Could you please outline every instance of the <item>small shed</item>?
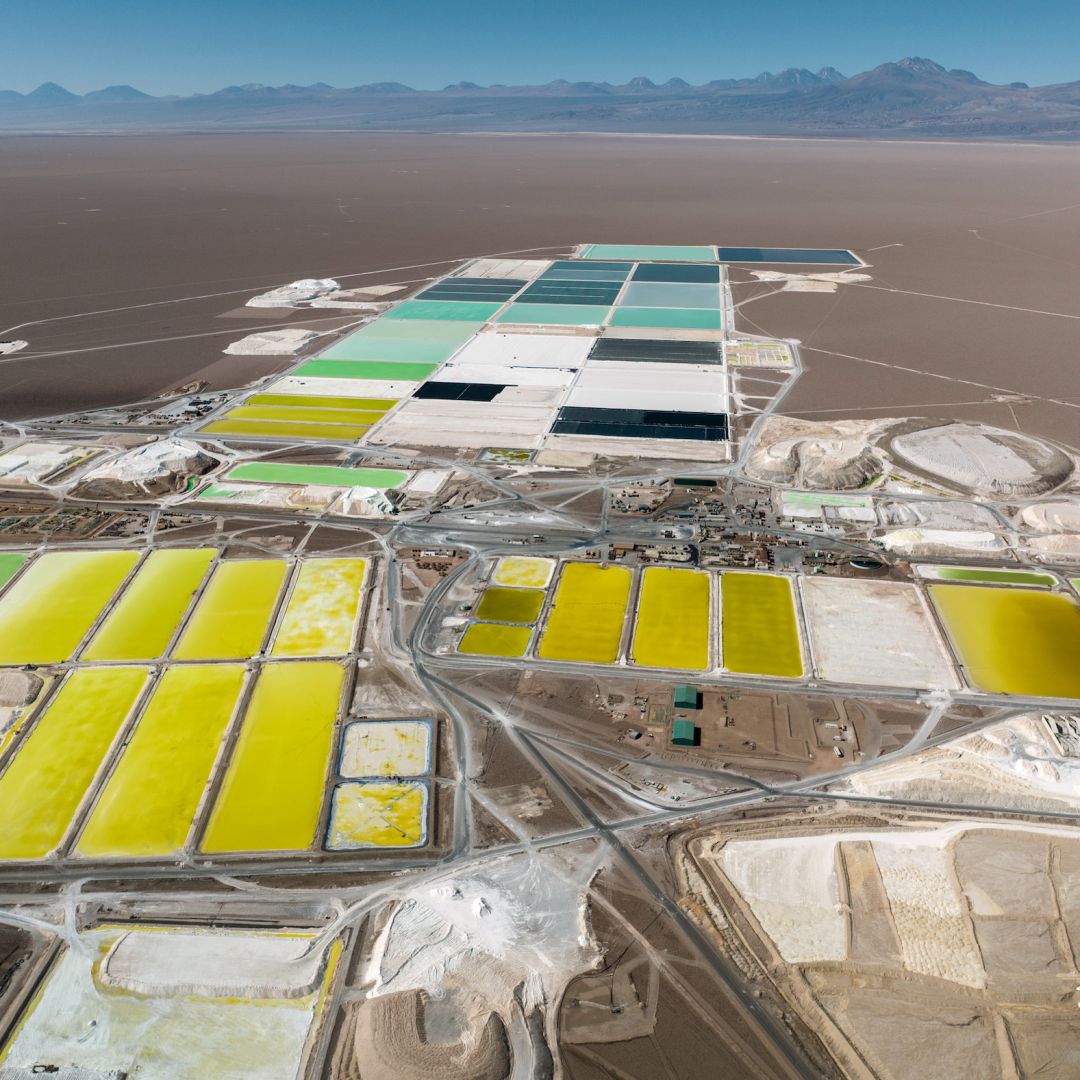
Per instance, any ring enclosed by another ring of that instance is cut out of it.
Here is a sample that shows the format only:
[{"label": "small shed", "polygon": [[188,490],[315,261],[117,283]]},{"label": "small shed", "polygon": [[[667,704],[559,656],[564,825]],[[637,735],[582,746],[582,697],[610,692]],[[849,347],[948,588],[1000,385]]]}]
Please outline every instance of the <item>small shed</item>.
[{"label": "small shed", "polygon": [[698,710],[700,707],[700,699],[698,690],[696,687],[688,685],[676,685],[674,692],[674,708],[681,709]]},{"label": "small shed", "polygon": [[694,746],[698,745],[699,732],[697,727],[692,721],[685,719],[678,719],[674,721],[672,732],[672,744],[682,746]]}]

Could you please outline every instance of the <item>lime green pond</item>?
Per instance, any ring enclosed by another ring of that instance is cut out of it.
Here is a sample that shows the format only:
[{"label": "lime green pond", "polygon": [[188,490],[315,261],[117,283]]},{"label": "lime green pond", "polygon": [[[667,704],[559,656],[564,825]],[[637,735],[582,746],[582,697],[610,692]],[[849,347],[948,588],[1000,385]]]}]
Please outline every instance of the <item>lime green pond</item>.
[{"label": "lime green pond", "polygon": [[940,567],[935,571],[939,580],[996,583],[1053,587],[1055,580],[1052,576],[1035,572],[988,569],[947,567]]},{"label": "lime green pond", "polygon": [[1073,698],[1080,698],[1080,607],[1064,595],[1000,588],[979,588],[960,585],[931,585],[929,592],[972,685],[990,693]]},{"label": "lime green pond", "polygon": [[76,671],[63,685],[0,779],[0,859],[41,859],[58,847],[109,749],[132,708],[146,680],[146,670],[138,668],[111,667]]},{"label": "lime green pond", "polygon": [[26,561],[28,557],[24,554],[15,552],[0,552],[0,589],[4,586],[17,572]]},{"label": "lime green pond", "polygon": [[782,677],[800,677],[803,672],[796,616],[791,586],[787,578],[768,574],[730,572],[722,574],[722,637],[723,663],[727,670],[740,673]]},{"label": "lime green pond", "polygon": [[45,554],[26,570],[0,600],[0,664],[50,663],[68,660],[137,561],[139,555],[133,551],[64,551]]},{"label": "lime green pond", "polygon": [[383,411],[362,411],[347,409],[266,405],[242,405],[228,411],[228,418],[232,420],[248,420],[277,421],[335,425],[371,425],[381,418]]},{"label": "lime green pond", "polygon": [[120,600],[91,641],[83,655],[85,660],[128,660],[155,659],[162,656],[203,580],[216,553],[216,549],[178,549],[153,551],[140,568]]},{"label": "lime green pond", "polygon": [[206,424],[199,430],[204,433],[224,435],[283,438],[313,438],[328,441],[356,441],[369,430],[368,426],[236,419],[221,419]]},{"label": "lime green pond", "polygon": [[251,657],[261,650],[287,571],[287,564],[280,560],[245,560],[219,563],[195,609],[174,652],[174,656],[181,659],[227,659]]},{"label": "lime green pond", "polygon": [[384,490],[398,487],[408,479],[408,474],[402,471],[373,468],[359,468],[264,462],[250,462],[234,466],[227,475],[228,480],[261,483],[320,485],[339,487],[366,487]]}]

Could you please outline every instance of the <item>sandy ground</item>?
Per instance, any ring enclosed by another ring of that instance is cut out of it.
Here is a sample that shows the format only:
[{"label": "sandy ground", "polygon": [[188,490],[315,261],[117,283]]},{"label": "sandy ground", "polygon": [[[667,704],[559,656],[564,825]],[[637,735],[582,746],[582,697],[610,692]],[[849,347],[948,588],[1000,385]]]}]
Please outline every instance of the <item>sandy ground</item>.
[{"label": "sandy ground", "polygon": [[[1080,376],[1056,361],[1080,346],[1080,300],[1074,286],[1080,214],[1075,194],[1080,147],[579,136],[288,135],[0,138],[0,222],[6,256],[0,269],[0,328],[90,311],[127,310],[16,331],[31,347],[2,366],[0,416],[18,417],[140,397],[198,375],[220,386],[272,370],[269,358],[222,358],[222,347],[268,321],[268,312],[242,308],[248,295],[305,276],[334,276],[347,288],[380,280],[348,275],[441,259],[585,241],[684,242],[855,247],[872,265],[873,282],[841,287],[837,294],[787,293],[745,306],[743,328],[803,338],[809,371],[787,403],[802,416],[955,415],[1073,440]],[[989,386],[1034,396],[1033,404],[999,403]],[[147,309],[132,306],[201,295],[209,298]],[[38,353],[102,347],[41,362]],[[435,266],[396,273],[398,279],[442,270]],[[758,282],[736,299],[777,287]],[[160,341],[193,333],[217,336]]]}]

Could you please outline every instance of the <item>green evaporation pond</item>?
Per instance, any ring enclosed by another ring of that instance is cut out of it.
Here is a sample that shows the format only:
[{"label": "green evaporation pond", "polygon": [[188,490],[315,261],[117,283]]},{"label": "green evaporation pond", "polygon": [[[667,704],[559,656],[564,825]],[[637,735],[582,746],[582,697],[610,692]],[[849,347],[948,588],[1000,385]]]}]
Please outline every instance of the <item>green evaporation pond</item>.
[{"label": "green evaporation pond", "polygon": [[26,561],[29,556],[18,552],[0,552],[0,587],[7,583],[17,572]]},{"label": "green evaporation pond", "polygon": [[499,323],[535,324],[540,325],[601,325],[611,309],[606,305],[550,304],[535,303],[513,303],[495,321]]},{"label": "green evaporation pond", "polygon": [[485,320],[424,320],[413,318],[383,319],[372,323],[334,345],[320,355],[320,359],[355,360],[384,360],[419,361],[437,363],[446,359],[481,327]]},{"label": "green evaporation pond", "polygon": [[1080,607],[1065,595],[1005,588],[982,588],[945,584],[930,586],[929,592],[972,684],[988,693],[1071,698],[1080,698]]},{"label": "green evaporation pond", "polygon": [[437,301],[414,300],[404,302],[385,315],[384,319],[395,320],[409,319],[482,322],[487,320],[503,306],[502,302]]},{"label": "green evaporation pond", "polygon": [[719,310],[679,308],[617,307],[609,324],[613,326],[718,330],[722,329],[722,316]]},{"label": "green evaporation pond", "polygon": [[545,595],[545,590],[493,587],[486,591],[477,609],[477,618],[493,622],[517,623],[530,624],[536,621],[542,607]]},{"label": "green evaporation pond", "polygon": [[936,574],[939,579],[949,581],[983,582],[990,583],[1003,583],[1049,587],[1053,587],[1055,580],[1052,576],[1036,572],[1005,570],[949,567],[941,567],[936,569]]},{"label": "green evaporation pond", "polygon": [[337,487],[366,487],[384,490],[398,487],[408,479],[408,474],[397,470],[370,468],[358,468],[265,462],[248,462],[232,467],[227,476],[227,480],[260,483],[314,485]]}]

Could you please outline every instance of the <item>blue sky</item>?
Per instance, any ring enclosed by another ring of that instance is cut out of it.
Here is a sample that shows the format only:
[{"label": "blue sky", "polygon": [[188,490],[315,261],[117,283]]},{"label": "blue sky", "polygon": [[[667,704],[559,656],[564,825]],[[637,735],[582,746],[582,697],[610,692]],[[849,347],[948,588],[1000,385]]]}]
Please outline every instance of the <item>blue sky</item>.
[{"label": "blue sky", "polygon": [[676,75],[695,83],[721,77],[741,77],[792,66],[816,69],[829,63],[850,74],[905,55],[925,55],[949,67],[964,67],[995,83],[1022,80],[1033,84],[1080,80],[1080,4],[1073,0],[758,0],[350,0],[215,0],[0,0],[0,87],[24,91],[52,79],[79,93],[113,83],[130,83],[154,94],[208,92],[232,83],[329,83],[340,87],[390,79],[429,89],[467,78],[482,84],[544,82],[557,78],[623,81],[640,73],[660,81]]}]

